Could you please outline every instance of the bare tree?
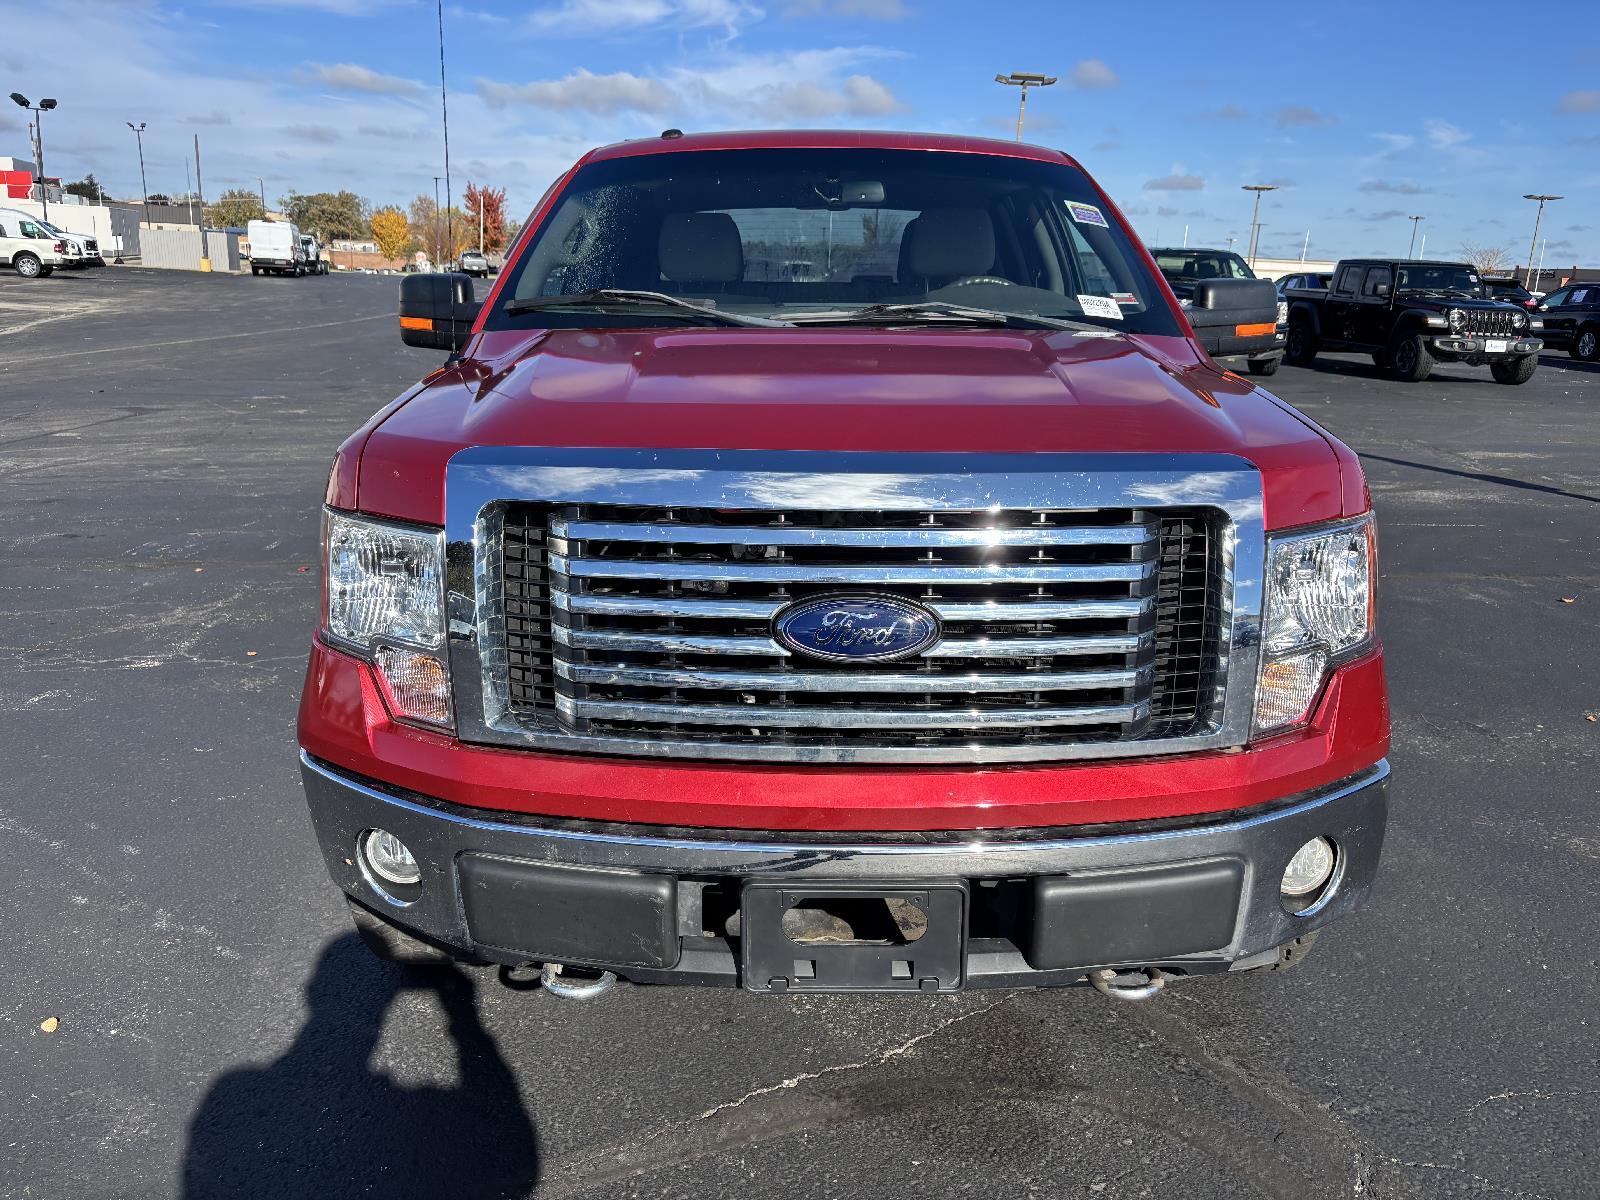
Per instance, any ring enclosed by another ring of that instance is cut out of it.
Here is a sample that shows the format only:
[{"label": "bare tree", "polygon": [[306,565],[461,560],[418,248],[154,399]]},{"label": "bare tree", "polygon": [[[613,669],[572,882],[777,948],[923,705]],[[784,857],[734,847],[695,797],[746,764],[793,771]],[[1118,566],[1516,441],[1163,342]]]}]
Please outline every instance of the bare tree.
[{"label": "bare tree", "polygon": [[1475,268],[1480,275],[1490,275],[1502,272],[1508,266],[1509,252],[1505,246],[1485,246],[1468,242],[1462,244],[1459,251],[1461,258]]}]

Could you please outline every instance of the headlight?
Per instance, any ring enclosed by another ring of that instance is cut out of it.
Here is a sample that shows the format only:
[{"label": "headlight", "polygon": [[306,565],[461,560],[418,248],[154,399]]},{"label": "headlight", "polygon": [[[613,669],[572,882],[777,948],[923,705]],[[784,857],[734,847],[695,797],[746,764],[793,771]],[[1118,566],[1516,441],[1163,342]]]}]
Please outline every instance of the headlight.
[{"label": "headlight", "polygon": [[372,661],[392,708],[399,716],[444,726],[452,725],[452,706],[448,671],[444,655],[443,532],[327,511],[325,523],[326,567],[325,632],[331,641]]},{"label": "headlight", "polygon": [[1466,325],[1466,314],[1464,310],[1457,308],[1451,308],[1447,314],[1448,324],[1452,330],[1460,330]]},{"label": "headlight", "polygon": [[1528,317],[1526,313],[1521,311],[1517,311],[1512,314],[1512,326],[1519,329],[1525,327],[1528,322]]},{"label": "headlight", "polygon": [[1363,648],[1373,637],[1375,543],[1371,514],[1354,521],[1347,521],[1269,540],[1261,645],[1261,668],[1256,697],[1255,732],[1268,733],[1304,722],[1331,666]]}]

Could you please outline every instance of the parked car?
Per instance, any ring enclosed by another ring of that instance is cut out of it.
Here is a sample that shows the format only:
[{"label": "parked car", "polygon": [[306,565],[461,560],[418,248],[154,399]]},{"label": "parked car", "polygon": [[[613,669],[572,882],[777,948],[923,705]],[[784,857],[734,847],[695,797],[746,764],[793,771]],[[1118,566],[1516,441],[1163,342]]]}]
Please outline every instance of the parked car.
[{"label": "parked car", "polygon": [[474,277],[487,277],[490,272],[490,264],[488,258],[483,254],[476,251],[467,250],[460,257],[459,268],[461,272]]},{"label": "parked car", "polygon": [[[1191,310],[1189,316],[1199,339],[1215,360],[1244,362],[1252,375],[1268,376],[1276,372],[1282,358],[1286,331],[1283,325],[1284,312],[1269,281],[1260,281],[1263,286],[1252,291],[1243,309],[1225,314],[1225,319],[1212,320]],[[1241,256],[1227,250],[1158,247],[1150,250],[1162,274],[1183,307],[1193,310],[1196,288],[1215,280],[1257,280],[1253,271]]]},{"label": "parked car", "polygon": [[301,233],[299,237],[303,258],[305,273],[316,275],[327,275],[329,268],[329,260],[323,256],[321,246],[313,235]]},{"label": "parked car", "polygon": [[89,235],[70,233],[49,221],[16,209],[0,208],[0,221],[32,222],[44,231],[46,235],[61,244],[61,266],[67,269],[82,269],[90,267],[102,267],[106,264],[101,256],[97,238]]},{"label": "parked car", "polygon": [[1526,309],[1533,309],[1537,307],[1538,299],[1520,280],[1505,276],[1483,276],[1481,280],[1485,293],[1489,298],[1517,304]]},{"label": "parked car", "polygon": [[1280,301],[1286,300],[1286,293],[1289,288],[1316,290],[1329,288],[1333,275],[1326,273],[1314,272],[1289,274],[1281,277],[1276,281],[1276,287]]},{"label": "parked car", "polygon": [[1600,283],[1564,285],[1545,295],[1537,304],[1537,311],[1543,323],[1543,337],[1547,346],[1567,349],[1571,357],[1580,361],[1593,362],[1600,358]]},{"label": "parked car", "polygon": [[253,275],[271,274],[301,276],[307,273],[306,249],[301,233],[293,223],[267,220],[250,220],[247,225],[247,233],[250,244],[251,270]]},{"label": "parked car", "polygon": [[[556,995],[594,994],[616,981],[742,986],[754,992],[936,992],[1088,982],[1114,997],[1151,996],[1172,976],[1283,968],[1300,960],[1321,928],[1364,902],[1377,870],[1386,814],[1389,730],[1382,648],[1373,625],[1373,521],[1359,459],[1324,430],[1211,360],[1119,213],[1076,162],[1056,150],[957,136],[815,131],[680,135],[590,151],[538,207],[530,237],[480,304],[469,276],[427,272],[400,281],[400,339],[451,356],[342,444],[325,495],[324,597],[298,718],[303,782],[324,860],[369,948],[399,962],[449,958],[533,969]],[[822,280],[749,279],[751,251],[775,243],[834,266]],[[838,249],[856,231],[892,231],[891,273],[874,253],[854,272]],[[1201,285],[1222,310],[1269,282],[1219,279]]]},{"label": "parked car", "polygon": [[63,242],[50,232],[36,219],[16,212],[8,211],[0,214],[0,265],[9,265],[17,275],[27,278],[48,277],[57,267],[66,265],[66,248]]},{"label": "parked car", "polygon": [[1488,298],[1477,272],[1470,264],[1419,260],[1365,259],[1339,261],[1329,290],[1289,289],[1288,363],[1308,366],[1320,351],[1350,351],[1371,353],[1375,363],[1399,379],[1414,382],[1427,379],[1437,360],[1489,366],[1496,382],[1513,385],[1527,382],[1537,370],[1542,322],[1518,306]]}]

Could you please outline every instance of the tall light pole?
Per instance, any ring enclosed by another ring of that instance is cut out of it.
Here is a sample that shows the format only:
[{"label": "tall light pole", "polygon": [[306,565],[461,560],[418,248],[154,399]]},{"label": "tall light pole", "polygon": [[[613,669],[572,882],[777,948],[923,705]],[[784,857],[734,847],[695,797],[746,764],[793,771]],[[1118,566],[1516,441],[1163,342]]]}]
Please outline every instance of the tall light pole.
[{"label": "tall light pole", "polygon": [[442,0],[436,0],[441,84],[441,106],[444,160],[446,236],[448,240],[448,249],[454,250],[452,220],[450,213],[453,206],[453,197],[450,185],[450,152],[448,130],[448,114],[445,72],[445,50]]},{"label": "tall light pole", "polygon": [[1559,195],[1545,194],[1525,194],[1523,198],[1538,201],[1538,207],[1535,226],[1528,259],[1527,273],[1524,280],[1530,277],[1533,270],[1534,254],[1538,244],[1539,232],[1543,209],[1547,202],[1559,200],[1565,197]]},{"label": "tall light pole", "polygon": [[1414,256],[1419,223],[1425,217],[1421,215],[1413,215],[1408,217],[1413,226],[1411,233],[1411,239],[1407,257],[1410,258]]},{"label": "tall light pole", "polygon": [[1259,213],[1262,194],[1277,189],[1279,185],[1242,185],[1242,189],[1254,192],[1255,196],[1249,243],[1248,261],[1253,268],[1255,264],[1258,248],[1259,224]]},{"label": "tall light pole", "polygon": [[1020,87],[1016,140],[1021,141],[1025,114],[1026,96],[1029,87],[1047,87],[1056,83],[1058,78],[1036,73],[1013,72],[1008,75],[995,75],[995,82],[1005,85]]},{"label": "tall light pole", "polygon": [[134,132],[138,143],[141,178],[142,198],[146,225],[151,224],[148,196],[148,190],[145,172],[145,166],[142,151],[142,133],[146,127],[146,122],[141,122],[136,125],[131,122],[125,122],[130,130]]},{"label": "tall light pole", "polygon": [[267,207],[263,178],[258,177],[258,190],[263,210],[263,220],[267,219],[268,212]]},{"label": "tall light pole", "polygon": [[18,105],[35,113],[34,132],[35,176],[39,184],[44,220],[48,221],[48,190],[44,182],[43,142],[42,137],[42,113],[57,108],[57,100],[44,97],[36,107],[27,97],[13,91],[9,97]]}]

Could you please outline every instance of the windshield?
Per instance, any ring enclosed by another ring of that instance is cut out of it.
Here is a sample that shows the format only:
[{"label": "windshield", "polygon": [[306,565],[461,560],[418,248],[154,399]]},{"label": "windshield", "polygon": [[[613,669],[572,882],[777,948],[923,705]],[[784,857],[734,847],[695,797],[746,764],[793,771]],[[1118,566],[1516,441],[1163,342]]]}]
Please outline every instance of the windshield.
[{"label": "windshield", "polygon": [[1402,265],[1397,268],[1397,292],[1452,292],[1471,297],[1482,298],[1483,292],[1477,272],[1469,266],[1462,264],[1428,264],[1424,265]]},{"label": "windshield", "polygon": [[1087,177],[1070,165],[992,155],[840,148],[700,151],[626,157],[589,164],[577,174],[512,270],[503,301],[487,319],[487,328],[688,324],[694,317],[665,305],[607,309],[603,319],[570,306],[507,311],[518,302],[611,289],[658,292],[720,311],[800,322],[849,321],[852,314],[885,303],[943,305],[1085,322],[1120,331],[1178,335],[1175,318],[1132,243],[1104,210]]},{"label": "windshield", "polygon": [[1157,250],[1152,252],[1159,268],[1168,279],[1195,281],[1206,279],[1254,279],[1253,273],[1240,256],[1229,252],[1222,252]]}]

